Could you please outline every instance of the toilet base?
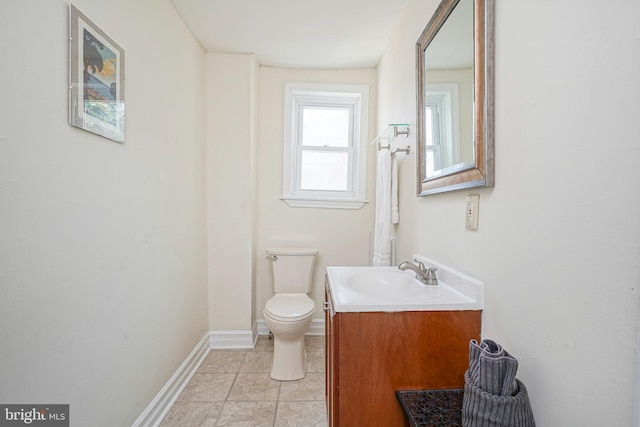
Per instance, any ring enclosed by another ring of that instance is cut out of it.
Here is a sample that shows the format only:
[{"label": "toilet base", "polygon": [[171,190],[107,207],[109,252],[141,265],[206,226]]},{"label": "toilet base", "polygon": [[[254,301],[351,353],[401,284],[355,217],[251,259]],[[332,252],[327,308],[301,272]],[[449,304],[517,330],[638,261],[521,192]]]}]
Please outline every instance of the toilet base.
[{"label": "toilet base", "polygon": [[291,381],[301,379],[305,377],[307,370],[307,357],[305,347],[305,340],[304,335],[297,339],[279,338],[274,334],[274,351],[270,374],[271,379],[283,381]]}]

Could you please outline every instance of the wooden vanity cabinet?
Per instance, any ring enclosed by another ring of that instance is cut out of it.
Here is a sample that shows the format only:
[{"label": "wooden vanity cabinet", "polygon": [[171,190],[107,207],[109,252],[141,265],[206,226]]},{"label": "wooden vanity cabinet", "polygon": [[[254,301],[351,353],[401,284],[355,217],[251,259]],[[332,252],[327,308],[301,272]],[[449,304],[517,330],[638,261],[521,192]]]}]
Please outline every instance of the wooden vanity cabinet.
[{"label": "wooden vanity cabinet", "polygon": [[330,427],[377,426],[389,427],[406,425],[404,415],[395,395],[396,390],[415,390],[460,388],[464,387],[464,373],[468,367],[469,340],[473,339],[480,340],[481,311],[424,311],[402,312],[334,312],[331,308],[330,290],[327,284],[325,325],[326,371],[326,387],[328,422]]}]

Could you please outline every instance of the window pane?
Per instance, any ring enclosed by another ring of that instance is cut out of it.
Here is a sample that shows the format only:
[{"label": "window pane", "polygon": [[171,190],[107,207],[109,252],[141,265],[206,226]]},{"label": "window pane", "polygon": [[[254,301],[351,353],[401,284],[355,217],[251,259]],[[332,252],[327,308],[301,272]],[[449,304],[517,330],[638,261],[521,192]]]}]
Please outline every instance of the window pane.
[{"label": "window pane", "polygon": [[348,160],[349,156],[347,152],[330,152],[306,150],[302,152],[301,165],[301,179],[300,184],[302,190],[315,190],[344,191],[348,191]]},{"label": "window pane", "polygon": [[425,127],[426,145],[434,145],[433,136],[433,120],[432,122],[433,114],[433,109],[428,105],[425,110]]},{"label": "window pane", "polygon": [[426,177],[430,177],[434,175],[435,166],[434,168],[434,151],[431,149],[427,149],[425,155],[426,153],[426,160],[425,158],[426,164]]},{"label": "window pane", "polygon": [[349,110],[343,109],[320,108],[314,107],[304,107],[303,114],[302,145],[309,146],[318,146],[349,147]]}]

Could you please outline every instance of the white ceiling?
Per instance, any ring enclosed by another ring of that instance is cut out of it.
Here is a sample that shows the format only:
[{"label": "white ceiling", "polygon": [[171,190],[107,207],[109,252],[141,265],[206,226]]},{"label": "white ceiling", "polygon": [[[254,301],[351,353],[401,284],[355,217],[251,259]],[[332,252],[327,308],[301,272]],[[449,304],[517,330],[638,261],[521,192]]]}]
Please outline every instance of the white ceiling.
[{"label": "white ceiling", "polygon": [[252,53],[261,65],[290,68],[349,68],[376,67],[387,45],[392,27],[407,0],[325,0],[321,1],[301,0],[171,0],[179,14],[196,38],[207,52],[230,53]]}]

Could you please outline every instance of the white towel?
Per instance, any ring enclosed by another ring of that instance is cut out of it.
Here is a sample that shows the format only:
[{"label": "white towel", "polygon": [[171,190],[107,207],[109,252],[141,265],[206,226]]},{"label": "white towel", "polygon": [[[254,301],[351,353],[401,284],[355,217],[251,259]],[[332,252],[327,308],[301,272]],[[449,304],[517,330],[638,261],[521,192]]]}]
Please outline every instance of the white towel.
[{"label": "white towel", "polygon": [[387,266],[391,265],[391,246],[390,229],[391,225],[390,221],[391,207],[391,156],[389,151],[379,152],[377,170],[376,201],[374,236],[374,246],[372,264],[374,266]]},{"label": "white towel", "polygon": [[399,210],[398,187],[398,171],[397,156],[392,156],[391,175],[391,224],[399,224]]}]

